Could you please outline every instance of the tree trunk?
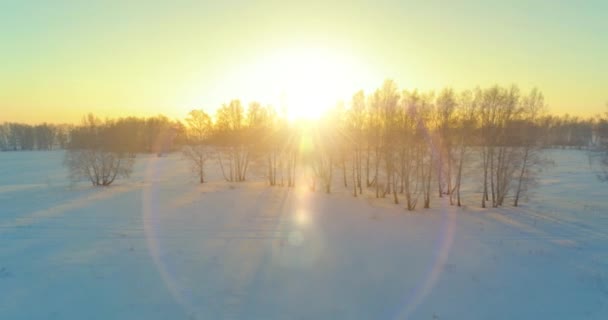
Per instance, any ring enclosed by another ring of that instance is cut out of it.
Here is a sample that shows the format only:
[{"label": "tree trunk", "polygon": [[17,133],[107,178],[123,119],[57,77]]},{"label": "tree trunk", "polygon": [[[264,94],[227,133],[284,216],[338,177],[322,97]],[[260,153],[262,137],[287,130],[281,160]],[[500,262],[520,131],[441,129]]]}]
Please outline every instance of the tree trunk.
[{"label": "tree trunk", "polygon": [[366,186],[369,188],[371,185],[369,171],[370,173],[370,149],[368,145],[366,155]]},{"label": "tree trunk", "polygon": [[529,148],[525,146],[524,156],[521,169],[518,180],[518,184],[515,196],[514,202],[514,206],[517,207],[522,189],[523,181],[527,166],[529,152]]},{"label": "tree trunk", "polygon": [[482,208],[486,208],[486,203],[488,195],[488,162],[487,151],[484,146],[483,149],[483,168],[484,172],[483,183],[483,189],[482,200],[481,204]]},{"label": "tree trunk", "polygon": [[357,185],[359,189],[359,194],[362,194],[362,176],[361,169],[362,171],[361,156],[361,149],[359,149],[358,148],[356,157],[357,171]]},{"label": "tree trunk", "polygon": [[395,185],[395,182],[396,178],[394,174],[393,175],[392,181],[393,185],[393,199],[395,204],[399,204],[399,202],[397,194],[397,189]]},{"label": "tree trunk", "polygon": [[202,159],[198,159],[200,160],[199,167],[199,175],[201,185],[203,182],[204,184],[204,175]]},{"label": "tree trunk", "polygon": [[353,185],[353,196],[356,197],[357,197],[357,192],[356,173],[356,169],[357,163],[356,158],[357,156],[355,151],[354,157],[355,159],[354,158],[351,168],[352,168],[351,175],[352,173]]},{"label": "tree trunk", "polygon": [[378,180],[379,170],[379,154],[378,147],[376,147],[375,155],[376,153],[375,162],[375,174],[374,178],[376,194],[376,198],[380,198],[379,191],[380,193]]},{"label": "tree trunk", "polygon": [[346,155],[344,155],[343,158],[342,162],[343,174],[343,183],[345,188],[348,188],[347,177],[347,173],[346,162],[345,157],[346,159]]}]

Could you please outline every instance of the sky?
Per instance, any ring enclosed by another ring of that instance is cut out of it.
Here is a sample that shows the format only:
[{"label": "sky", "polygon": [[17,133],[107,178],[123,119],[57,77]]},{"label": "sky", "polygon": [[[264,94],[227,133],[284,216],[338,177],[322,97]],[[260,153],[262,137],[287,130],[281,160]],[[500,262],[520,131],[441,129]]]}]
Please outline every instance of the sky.
[{"label": "sky", "polygon": [[271,1],[23,1],[0,0],[0,121],[39,122],[76,122],[89,112],[105,117],[166,115],[172,118],[184,118],[189,110],[201,108],[210,111],[235,98],[291,108],[304,108],[311,104],[325,104],[349,97],[360,88],[370,92],[388,78],[395,80],[401,88],[427,90],[444,88],[466,89],[482,86],[518,84],[525,91],[537,86],[544,94],[552,113],[588,116],[604,112],[608,101],[608,1]]}]

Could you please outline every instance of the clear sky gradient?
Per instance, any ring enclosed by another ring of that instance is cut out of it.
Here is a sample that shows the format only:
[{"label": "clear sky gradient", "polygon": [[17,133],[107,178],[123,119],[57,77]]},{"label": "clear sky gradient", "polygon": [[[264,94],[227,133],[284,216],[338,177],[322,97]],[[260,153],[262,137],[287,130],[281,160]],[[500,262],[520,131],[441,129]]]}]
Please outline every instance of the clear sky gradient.
[{"label": "clear sky gradient", "polygon": [[[383,78],[393,78],[402,88],[439,89],[445,86],[461,89],[481,86],[518,84],[524,91],[538,86],[544,93],[553,113],[586,116],[604,112],[608,96],[608,1],[330,1],[58,1],[35,1],[3,0],[0,4],[0,121],[42,122],[76,122],[86,113],[93,112],[101,116],[152,115],[161,113],[173,118],[182,118],[193,108],[214,109],[233,98],[259,101],[264,104],[295,104],[294,100],[323,91],[322,95],[336,100],[346,98],[360,88],[369,90],[381,85]],[[289,86],[303,87],[293,91]]]}]

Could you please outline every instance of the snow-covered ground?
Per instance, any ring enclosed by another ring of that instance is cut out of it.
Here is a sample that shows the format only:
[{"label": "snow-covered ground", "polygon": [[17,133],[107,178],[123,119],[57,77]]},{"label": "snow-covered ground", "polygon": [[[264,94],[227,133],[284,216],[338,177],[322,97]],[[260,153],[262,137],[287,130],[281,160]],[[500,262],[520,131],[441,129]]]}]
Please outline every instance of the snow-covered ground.
[{"label": "snow-covered ground", "polygon": [[178,154],[165,157],[139,156],[133,177],[106,188],[93,188],[85,184],[70,184],[61,163],[63,152],[22,152],[0,153],[0,319],[608,319],[608,184],[601,184],[590,171],[585,152],[565,150],[549,152],[557,165],[546,169],[534,195],[522,208],[480,209],[477,196],[468,201],[465,209],[451,207],[439,199],[434,199],[433,209],[408,212],[403,207],[367,196],[354,198],[339,187],[335,194],[312,193],[302,186],[294,190],[268,186],[259,178],[243,184],[228,184],[211,172],[209,184],[199,185],[190,176],[189,164]]}]

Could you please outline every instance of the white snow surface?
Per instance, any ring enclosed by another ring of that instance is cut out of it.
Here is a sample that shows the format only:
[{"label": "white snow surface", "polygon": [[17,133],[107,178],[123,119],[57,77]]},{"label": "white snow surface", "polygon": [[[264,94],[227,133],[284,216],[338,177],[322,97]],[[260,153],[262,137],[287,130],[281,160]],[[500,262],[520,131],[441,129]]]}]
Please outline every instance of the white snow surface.
[{"label": "white snow surface", "polygon": [[608,319],[608,185],[599,182],[589,168],[585,152],[571,150],[556,150],[548,152],[556,165],[543,170],[537,191],[520,208],[479,209],[479,194],[468,194],[465,208],[450,207],[445,199],[433,198],[432,210],[418,209],[412,213],[386,199],[374,199],[372,193],[355,198],[336,179],[335,193],[311,192],[302,178],[297,188],[268,187],[258,169],[246,183],[225,183],[210,162],[209,182],[200,186],[192,175],[189,164],[178,153],[162,157],[139,155],[133,176],[103,189],[69,182],[62,161],[64,152],[0,152],[0,319],[492,319]]}]

